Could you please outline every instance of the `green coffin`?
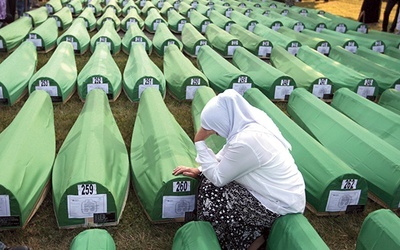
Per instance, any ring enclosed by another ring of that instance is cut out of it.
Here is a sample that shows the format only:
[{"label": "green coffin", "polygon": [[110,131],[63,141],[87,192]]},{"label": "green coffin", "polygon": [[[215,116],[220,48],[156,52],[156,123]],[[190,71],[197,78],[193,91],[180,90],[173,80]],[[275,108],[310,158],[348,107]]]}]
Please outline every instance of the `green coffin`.
[{"label": "green coffin", "polygon": [[0,146],[1,150],[0,165],[1,176],[0,185],[0,198],[2,205],[0,225],[0,229],[11,228],[24,228],[37,210],[42,202],[50,186],[50,179],[53,163],[55,156],[56,145],[53,112],[53,106],[48,94],[43,91],[35,91],[28,99],[18,113],[12,122],[0,135]]},{"label": "green coffin", "polygon": [[64,41],[70,42],[73,46],[74,52],[81,55],[85,53],[89,48],[90,40],[90,36],[85,26],[85,20],[82,18],[76,18],[68,30],[61,35],[57,40],[57,44],[59,44]]},{"label": "green coffin", "polygon": [[103,14],[104,11],[102,6],[101,5],[101,1],[99,0],[90,0],[92,1],[88,4],[88,8],[90,8],[93,12],[93,14],[97,17]]},{"label": "green coffin", "polygon": [[394,112],[395,113],[400,114],[400,87],[399,85],[397,89],[388,89],[384,91],[380,97],[378,104]]},{"label": "green coffin", "polygon": [[78,94],[81,100],[85,101],[88,93],[94,89],[99,89],[103,90],[106,94],[109,100],[115,101],[119,95],[121,91],[122,83],[122,78],[121,73],[117,65],[111,55],[107,45],[105,43],[101,43],[96,46],[96,49],[86,64],[80,72],[77,79],[78,89]]},{"label": "green coffin", "polygon": [[272,227],[267,240],[267,244],[266,249],[284,250],[291,249],[323,250],[328,250],[329,248],[309,222],[305,216],[301,214],[289,214],[277,218]]},{"label": "green coffin", "polygon": [[274,48],[278,45],[284,48],[290,53],[293,55],[296,55],[299,48],[302,44],[300,42],[280,33],[273,30],[261,24],[257,24],[257,25],[254,30],[254,34],[255,34],[261,37],[270,41],[271,41],[274,46]]},{"label": "green coffin", "polygon": [[272,50],[273,46],[272,42],[267,39],[263,38],[256,34],[248,30],[237,24],[232,24],[230,30],[230,34],[239,39],[242,43],[244,48],[245,48],[255,55],[260,57],[263,58],[269,58]]},{"label": "green coffin", "polygon": [[128,32],[127,31],[132,24],[136,23],[140,28],[141,29],[143,29],[144,25],[144,21],[137,12],[136,9],[133,8],[125,17],[121,22],[121,28],[124,32]]},{"label": "green coffin", "polygon": [[[221,4],[215,4],[213,7],[213,11],[211,12],[217,12],[222,15],[228,18],[229,18],[231,13],[233,10],[233,8],[229,6],[228,2],[227,4],[226,2],[227,6],[219,5]],[[210,16],[211,18],[211,14],[210,12]]]},{"label": "green coffin", "polygon": [[394,58],[400,59],[400,49],[395,48],[391,47],[388,47],[386,48],[384,53]]},{"label": "green coffin", "polygon": [[69,8],[73,16],[78,16],[83,10],[83,8],[81,0],[70,0],[72,1],[68,2],[66,6]]},{"label": "green coffin", "polygon": [[37,8],[26,12],[22,15],[29,17],[31,19],[33,27],[37,27],[41,24],[47,20],[48,16],[48,12],[47,8],[43,6],[44,7]]},{"label": "green coffin", "polygon": [[[214,91],[209,87],[202,86],[198,88],[195,94],[191,107],[191,112],[193,123],[194,133],[197,133],[201,126],[201,113],[204,107],[208,102],[212,98],[216,96]],[[206,143],[209,148],[216,154],[219,152],[226,143],[226,139],[222,137],[213,134],[206,139]]]},{"label": "green coffin", "polygon": [[319,52],[325,55],[329,55],[329,54],[331,47],[330,43],[326,40],[315,37],[311,37],[307,35],[300,32],[297,32],[293,30],[286,27],[281,27],[278,31],[278,32],[287,36],[295,40],[299,41],[302,45],[303,46],[305,45],[310,47]]},{"label": "green coffin", "polygon": [[359,47],[357,42],[354,40],[347,38],[343,37],[339,37],[337,36],[337,32],[332,32],[326,33],[318,32],[306,29],[304,29],[301,33],[311,38],[317,38],[325,40],[329,42],[332,48],[334,46],[339,46],[355,54]]},{"label": "green coffin", "polygon": [[103,26],[106,21],[112,21],[114,25],[114,29],[118,32],[120,28],[121,24],[121,22],[120,20],[115,13],[113,8],[109,7],[111,8],[107,8],[102,16],[97,20],[96,25],[97,30],[100,30]]},{"label": "green coffin", "polygon": [[279,70],[287,74],[294,79],[298,87],[304,88],[311,92],[316,96],[320,98],[327,99],[331,98],[332,90],[332,83],[330,79],[326,76],[309,66],[299,59],[288,52],[282,47],[278,46],[275,46],[272,51],[270,60],[272,65]]},{"label": "green coffin", "polygon": [[284,16],[273,11],[271,11],[264,14],[265,15],[276,21],[278,21],[282,22],[283,26],[293,29],[299,32],[305,29],[305,25],[303,22]]},{"label": "green coffin", "polygon": [[339,157],[368,181],[368,188],[372,195],[372,199],[382,205],[389,208],[398,208],[400,200],[400,151],[356,123],[332,107],[312,95],[304,89],[298,88],[293,91],[289,99],[287,110],[293,120],[305,130],[314,137],[324,146]]},{"label": "green coffin", "polygon": [[197,89],[201,86],[209,86],[208,80],[204,74],[194,66],[190,60],[184,56],[184,55],[178,47],[174,45],[166,46],[163,63],[163,67],[164,73],[168,88],[170,92],[176,99],[181,100],[192,100],[194,96]]},{"label": "green coffin", "polygon": [[[145,15],[146,17],[150,14],[148,13],[150,9],[154,8],[158,11],[157,12],[159,11],[157,10],[155,5],[150,1],[143,1],[146,3],[142,6],[141,13]],[[142,5],[142,3],[139,4]]]},{"label": "green coffin", "polygon": [[102,28],[93,36],[92,37],[90,42],[91,46],[90,47],[92,54],[95,49],[97,44],[100,43],[106,43],[108,46],[110,50],[112,55],[114,55],[118,53],[121,49],[121,44],[122,42],[120,37],[115,28],[114,22],[111,20],[106,20],[103,24]]},{"label": "green coffin", "polygon": [[398,72],[400,68],[400,60],[394,58],[384,54],[362,47],[357,50],[356,54],[364,58],[382,66],[393,71],[397,71]]},{"label": "green coffin", "polygon": [[374,30],[369,30],[367,34],[364,35],[367,37],[371,37],[372,39],[381,40],[388,46],[390,47],[394,47],[395,48],[400,49],[400,40],[398,36],[398,35],[386,32]]},{"label": "green coffin", "polygon": [[306,186],[306,194],[308,206],[313,213],[324,215],[331,213],[334,215],[338,213],[347,211],[351,212],[354,209],[363,211],[366,205],[368,198],[368,192],[367,181],[338,157],[328,150],[295,123],[282,111],[257,89],[250,89],[244,94],[244,98],[252,105],[264,111],[271,118],[281,131],[283,136],[289,141],[293,148],[291,153],[299,169],[303,176]]},{"label": "green coffin", "polygon": [[59,228],[69,228],[81,226],[105,226],[118,224],[127,199],[129,184],[129,157],[124,141],[113,116],[106,94],[103,90],[97,89],[89,92],[83,108],[60,148],[55,161],[52,176],[53,205]]},{"label": "green coffin", "polygon": [[156,8],[161,9],[163,7],[164,1],[165,0],[150,0]]},{"label": "green coffin", "polygon": [[209,17],[211,13],[214,8],[210,6],[207,6],[202,4],[198,4],[197,9],[196,7],[196,11],[197,11],[201,14],[207,17]]},{"label": "green coffin", "polygon": [[185,17],[180,14],[175,10],[172,10],[168,12],[168,26],[171,31],[175,33],[181,33],[182,30],[187,21]]},{"label": "green coffin", "polygon": [[21,17],[15,21],[5,26],[0,29],[0,51],[7,52],[11,51],[21,43],[26,36],[31,30],[32,28],[32,24],[30,18],[26,17]]},{"label": "green coffin", "polygon": [[85,27],[86,27],[88,31],[92,31],[95,29],[96,25],[96,21],[97,21],[95,16],[91,8],[88,7],[83,10],[83,12],[77,17],[84,19],[85,23]]},{"label": "green coffin", "polygon": [[257,20],[249,17],[235,10],[233,11],[232,12],[230,18],[237,24],[249,31],[252,32],[253,32],[254,29],[258,22]]},{"label": "green coffin", "polygon": [[328,12],[324,12],[322,15],[327,18],[331,19],[332,21],[332,23],[344,23],[349,31],[350,30],[356,31],[362,33],[368,33],[368,27],[366,24],[347,18],[332,14]]},{"label": "green coffin", "polygon": [[73,94],[76,88],[75,84],[77,76],[77,70],[73,48],[72,44],[69,42],[61,42],[45,65],[40,68],[40,70],[35,73],[30,80],[28,88],[30,95],[36,90],[45,90],[50,95],[53,102],[66,102]]},{"label": "green coffin", "polygon": [[136,12],[138,15],[142,12],[141,11],[138,6],[137,6],[133,0],[128,0],[130,1],[127,1],[122,10],[123,15],[126,17],[131,11],[136,10]]},{"label": "green coffin", "polygon": [[159,24],[162,23],[167,24],[167,21],[163,18],[162,17],[156,8],[150,8],[147,13],[147,16],[145,20],[145,28],[147,31],[151,33],[155,33]]},{"label": "green coffin", "polygon": [[210,85],[216,92],[220,93],[227,89],[234,89],[242,95],[248,89],[252,87],[253,80],[250,77],[250,76],[241,71],[220,55],[209,46],[205,45],[200,48],[197,58],[197,61],[201,69],[206,76],[209,80]]},{"label": "green coffin", "polygon": [[72,14],[69,8],[67,7],[63,7],[62,9],[52,15],[52,17],[56,19],[58,28],[61,30],[65,30],[71,26],[73,19]]},{"label": "green coffin", "polygon": [[120,6],[118,4],[116,0],[108,0],[108,2],[104,9],[106,9],[103,11],[107,12],[107,9],[110,8],[111,8],[116,16],[121,16],[122,12],[122,10]]},{"label": "green coffin", "polygon": [[37,60],[37,54],[35,45],[29,41],[25,41],[10,55],[0,64],[0,104],[7,105],[11,106],[21,98],[27,91],[28,82],[36,70]]},{"label": "green coffin", "polygon": [[153,46],[151,40],[149,39],[138,25],[134,23],[130,25],[124,36],[122,40],[122,51],[129,55],[132,44],[138,43],[144,46],[145,49],[148,54],[151,54]]},{"label": "green coffin", "polygon": [[161,11],[159,11],[161,15],[165,18],[167,18],[169,12],[174,10],[176,11],[173,6],[174,5],[172,5],[168,2],[164,2],[163,7],[159,10]]},{"label": "green coffin", "polygon": [[197,30],[203,34],[205,33],[207,27],[211,22],[209,18],[203,15],[199,12],[195,10],[191,12],[190,18],[190,22]]},{"label": "green coffin", "polygon": [[366,98],[370,99],[375,100],[378,95],[378,89],[379,89],[377,81],[372,78],[371,76],[362,74],[328,57],[321,54],[307,46],[302,46],[299,50],[297,56],[300,60],[317,71],[329,78],[332,82],[333,88],[333,92],[341,88],[347,88]]},{"label": "green coffin", "polygon": [[232,35],[223,29],[219,27],[213,23],[212,23],[207,26],[207,27],[205,35],[210,44],[213,48],[214,49],[224,57],[228,58],[232,57],[235,49],[243,46],[242,42],[238,40],[238,38]]},{"label": "green coffin", "polygon": [[83,231],[76,236],[74,238],[71,243],[70,250],[100,250],[98,249],[107,250],[115,250],[116,248],[115,242],[111,236],[106,230],[102,229],[88,229],[84,231]]},{"label": "green coffin", "polygon": [[45,5],[45,6],[47,9],[48,14],[50,15],[54,14],[54,13],[59,11],[63,7],[61,1],[59,0],[52,0],[48,1]]},{"label": "green coffin", "polygon": [[183,175],[175,176],[171,173],[176,166],[181,165],[192,167],[196,166],[195,158],[196,154],[194,144],[169,111],[165,104],[159,91],[151,88],[145,90],[141,96],[133,131],[132,135],[130,156],[131,162],[133,184],[139,200],[151,222],[161,222],[173,220],[183,221],[185,213],[193,211],[195,207],[195,195],[197,191],[198,180]]},{"label": "green coffin", "polygon": [[177,230],[174,237],[172,246],[171,250],[203,250],[210,249],[217,250],[221,249],[215,232],[210,222],[204,221],[192,221],[185,224]]},{"label": "green coffin", "polygon": [[241,71],[249,75],[254,82],[254,87],[259,89],[262,93],[270,99],[281,100],[287,100],[290,94],[296,86],[296,82],[289,76],[278,70],[243,48],[238,48],[234,54],[233,60],[233,64],[237,66]]},{"label": "green coffin", "polygon": [[166,83],[165,78],[162,72],[154,63],[149,57],[146,52],[143,45],[139,43],[132,43],[129,56],[123,75],[123,88],[130,101],[134,102],[139,101],[142,93],[146,88],[154,88],[158,89],[164,98],[166,91]]},{"label": "green coffin", "polygon": [[160,57],[164,56],[165,49],[170,45],[174,44],[179,47],[180,50],[182,50],[183,46],[182,42],[169,30],[167,24],[161,22],[158,26],[153,38],[153,45],[155,50]]},{"label": "green coffin", "polygon": [[356,246],[355,250],[386,249],[400,249],[400,234],[398,234],[398,230],[400,227],[400,218],[393,212],[387,209],[380,209],[370,213],[364,220],[357,238]]},{"label": "green coffin", "polygon": [[185,24],[182,31],[181,38],[183,45],[183,50],[188,54],[193,57],[196,57],[201,46],[207,45],[207,40],[192,24],[188,23],[186,24]]},{"label": "green coffin", "polygon": [[[234,22],[234,21],[220,13],[215,10],[211,11],[211,12],[209,17],[212,23],[213,24],[226,31],[229,32],[230,27]],[[206,31],[207,33],[207,28]],[[208,26],[207,27],[208,29]]]},{"label": "green coffin", "polygon": [[286,16],[287,17],[297,21],[299,21],[304,24],[304,28],[316,31],[318,31],[318,32],[326,28],[328,24],[326,22],[319,19],[309,18],[311,17],[301,15],[301,14],[293,12],[289,12]]},{"label": "green coffin", "polygon": [[350,53],[346,50],[337,46],[332,48],[329,57],[338,62],[348,67],[353,69],[362,74],[367,75],[376,80],[379,86],[379,93],[381,93],[385,90],[393,87],[397,84],[400,84],[400,75],[396,72],[381,66],[374,62],[364,58],[358,55]]},{"label": "green coffin", "polygon": [[[259,23],[268,27],[276,31],[281,27],[283,26],[283,23],[279,20],[277,20],[265,15],[263,15],[258,11],[256,10],[250,13],[250,17],[256,19]],[[262,11],[264,10],[259,9]]]},{"label": "green coffin", "polygon": [[54,18],[49,18],[47,20],[32,31],[25,37],[25,40],[29,40],[35,44],[37,50],[40,51],[44,51],[46,52],[52,49],[56,46],[56,42],[58,35],[58,29],[56,21]]},{"label": "green coffin", "polygon": [[400,151],[400,115],[394,113],[375,103],[365,99],[345,88],[335,91],[334,97],[332,101],[331,106],[338,110],[369,131],[376,135],[396,148]]}]

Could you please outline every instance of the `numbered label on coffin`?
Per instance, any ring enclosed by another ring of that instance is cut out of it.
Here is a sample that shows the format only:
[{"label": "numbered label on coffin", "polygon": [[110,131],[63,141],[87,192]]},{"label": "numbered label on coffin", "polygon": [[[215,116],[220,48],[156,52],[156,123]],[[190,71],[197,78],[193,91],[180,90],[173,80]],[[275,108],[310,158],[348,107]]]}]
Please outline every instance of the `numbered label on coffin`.
[{"label": "numbered label on coffin", "polygon": [[376,41],[372,47],[372,50],[376,52],[383,53],[384,53],[385,47],[382,41]]},{"label": "numbered label on coffin", "polygon": [[28,40],[34,43],[34,44],[37,48],[41,48],[43,46],[42,39],[38,38],[37,35],[38,34],[30,33],[27,40]]},{"label": "numbered label on coffin", "polygon": [[231,45],[228,46],[227,51],[227,55],[229,56],[233,56],[234,52],[236,49],[237,48],[239,47],[239,41],[235,40],[233,40],[232,42],[231,40]]},{"label": "numbered label on coffin", "polygon": [[0,195],[0,217],[4,217],[9,216],[11,215],[10,210],[10,204],[9,195]]},{"label": "numbered label on coffin", "polygon": [[93,218],[94,214],[101,213],[107,213],[107,194],[97,194],[95,195],[67,195],[67,201],[68,217],[69,219],[80,218]]},{"label": "numbered label on coffin", "polygon": [[91,84],[87,84],[87,93],[94,89],[102,89],[107,95],[109,92],[109,85],[108,83],[103,81],[104,80],[103,77],[92,77],[92,82]]},{"label": "numbered label on coffin", "polygon": [[396,84],[394,88],[395,89],[398,91],[400,91],[400,84]]},{"label": "numbered label on coffin", "polygon": [[294,86],[290,86],[290,79],[284,79],[282,80],[281,81],[281,85],[275,87],[274,99],[279,99],[283,100],[287,98],[292,92],[294,90]]},{"label": "numbered label on coffin", "polygon": [[337,212],[346,211],[348,205],[357,205],[359,201],[361,193],[361,190],[343,191],[337,191],[333,190],[331,191],[330,191],[325,211],[328,212]]},{"label": "numbered label on coffin", "polygon": [[251,83],[247,83],[248,81],[248,77],[246,76],[241,76],[237,78],[237,83],[233,83],[232,88],[238,92],[239,94],[243,96],[243,95],[246,91],[252,87],[252,85]]},{"label": "numbered label on coffin", "polygon": [[[191,84],[190,86],[186,86],[186,100],[193,100],[195,94],[197,90],[201,85],[201,79],[199,78],[192,78],[190,84]],[[175,186],[175,181],[174,184]],[[189,184],[190,186],[190,181]],[[190,187],[189,190],[190,192]]]},{"label": "numbered label on coffin", "polygon": [[204,22],[201,27],[201,33],[205,33],[207,27],[210,23],[210,21],[204,21]]},{"label": "numbered label on coffin", "polygon": [[107,37],[98,37],[100,38],[96,41],[96,45],[98,45],[100,43],[106,43],[110,51],[111,51],[112,48],[111,43],[108,39]]},{"label": "numbered label on coffin", "polygon": [[304,24],[300,22],[296,23],[294,26],[294,30],[297,32],[302,32],[300,31],[304,30]]},{"label": "numbered label on coffin", "polygon": [[45,7],[46,7],[49,14],[53,14],[54,12],[54,10],[52,6],[48,4],[46,4]]},{"label": "numbered label on coffin", "polygon": [[3,91],[2,87],[0,85],[0,99],[3,99],[4,98]]},{"label": "numbered label on coffin", "polygon": [[3,49],[4,48],[3,41],[4,40],[0,39],[0,49]]},{"label": "numbered label on coffin", "polygon": [[97,188],[96,184],[79,184],[78,186],[77,184],[78,191],[78,195],[96,195],[97,193]]},{"label": "numbered label on coffin", "polygon": [[78,43],[76,42],[74,37],[70,36],[66,36],[65,39],[65,41],[70,42],[73,46],[74,51],[77,51],[78,49]]},{"label": "numbered label on coffin", "polygon": [[163,196],[162,213],[162,218],[180,218],[184,217],[186,212],[191,212],[194,210],[195,206],[195,195],[188,195],[186,196]]},{"label": "numbered label on coffin", "polygon": [[38,80],[38,84],[39,85],[35,86],[35,90],[43,90],[47,92],[50,96],[58,96],[58,90],[57,86],[51,86],[50,84],[50,80],[46,79],[40,79]]},{"label": "numbered label on coffin", "polygon": [[346,43],[344,47],[347,50],[353,53],[356,53],[358,48],[355,43],[355,42],[350,41]]},{"label": "numbered label on coffin", "polygon": [[313,94],[318,97],[321,98],[326,94],[328,95],[331,94],[332,88],[332,86],[328,84],[328,79],[318,79],[318,84],[313,85],[312,94]]},{"label": "numbered label on coffin", "polygon": [[126,30],[128,30],[131,24],[139,23],[137,21],[137,19],[133,18],[129,18],[127,22],[126,23]]},{"label": "numbered label on coffin", "polygon": [[143,42],[143,37],[141,37],[137,36],[139,37],[134,37],[131,41],[131,45],[135,44],[133,43],[138,43],[143,45],[144,49],[147,50],[146,46],[146,42],[144,40]]},{"label": "numbered label on coffin", "polygon": [[287,47],[287,51],[293,55],[297,55],[300,45],[299,47],[299,43],[295,42],[292,42],[288,48]]},{"label": "numbered label on coffin", "polygon": [[272,51],[272,47],[269,41],[263,41],[261,46],[259,46],[258,51],[258,56],[261,57],[269,57]]}]

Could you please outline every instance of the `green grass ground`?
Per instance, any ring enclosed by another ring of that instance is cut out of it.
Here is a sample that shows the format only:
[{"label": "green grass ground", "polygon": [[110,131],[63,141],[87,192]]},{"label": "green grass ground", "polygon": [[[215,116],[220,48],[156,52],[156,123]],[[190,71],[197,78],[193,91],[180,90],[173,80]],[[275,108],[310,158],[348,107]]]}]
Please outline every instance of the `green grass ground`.
[{"label": "green grass ground", "polygon": [[[157,225],[150,223],[141,207],[131,186],[126,206],[119,225],[105,228],[113,237],[118,249],[170,249],[175,232],[183,224],[177,223],[161,224]],[[25,244],[35,249],[68,249],[73,238],[86,228],[68,229],[58,230],[53,208],[51,192],[49,193],[33,218],[25,229],[0,231],[0,240],[10,245]],[[359,230],[364,219],[370,212],[382,208],[377,204],[369,199],[366,211],[360,214],[352,214],[330,217],[317,217],[306,209],[305,215],[323,239],[331,249],[354,249]],[[57,150],[59,149],[82,108],[83,104],[76,93],[66,104],[55,104],[54,109]],[[136,115],[138,104],[132,103],[128,100],[124,93],[114,102],[110,103],[113,113],[126,144],[129,149],[133,126]],[[296,5],[311,8],[317,8],[352,19],[357,19],[362,4],[362,0],[331,0],[326,3],[322,1],[317,2],[306,0]],[[168,94],[165,99],[166,104],[179,123],[192,139],[194,134],[190,111],[190,103],[177,101]],[[26,101],[27,95],[21,101],[11,107],[0,107],[0,132],[4,130],[10,123]],[[113,57],[123,73],[128,56],[121,52]],[[90,56],[90,51],[81,56],[76,56],[78,72],[82,69]],[[52,52],[45,54],[39,54],[38,69],[44,65],[51,56]],[[162,60],[153,54],[152,58],[162,70]],[[374,29],[380,30],[381,20],[380,22],[369,26]],[[6,58],[7,53],[0,53],[0,62]],[[286,105],[282,103],[277,103],[282,110],[286,110]],[[382,5],[382,20],[384,7],[385,1]],[[390,19],[393,20],[394,10]]]}]

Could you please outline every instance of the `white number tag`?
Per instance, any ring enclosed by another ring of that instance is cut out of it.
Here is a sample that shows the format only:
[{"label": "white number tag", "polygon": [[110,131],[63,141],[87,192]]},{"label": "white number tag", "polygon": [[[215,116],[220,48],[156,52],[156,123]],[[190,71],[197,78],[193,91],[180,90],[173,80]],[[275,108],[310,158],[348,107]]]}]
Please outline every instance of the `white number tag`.
[{"label": "white number tag", "polygon": [[0,87],[0,99],[4,98],[3,93],[2,87]]},{"label": "white number tag", "polygon": [[358,180],[356,179],[347,179],[342,181],[341,189],[356,189],[357,187]]},{"label": "white number tag", "polygon": [[78,190],[78,195],[93,195],[97,194],[97,189],[96,184],[79,184],[78,186],[77,184]]},{"label": "white number tag", "polygon": [[155,79],[151,78],[144,78],[143,80],[143,84],[146,85],[153,85],[153,80]]},{"label": "white number tag", "polygon": [[190,190],[190,181],[176,181],[178,182],[173,182],[173,192],[189,192]]},{"label": "white number tag", "polygon": [[193,85],[200,85],[201,83],[201,79],[199,78],[193,78],[192,77],[191,82],[190,84]]}]

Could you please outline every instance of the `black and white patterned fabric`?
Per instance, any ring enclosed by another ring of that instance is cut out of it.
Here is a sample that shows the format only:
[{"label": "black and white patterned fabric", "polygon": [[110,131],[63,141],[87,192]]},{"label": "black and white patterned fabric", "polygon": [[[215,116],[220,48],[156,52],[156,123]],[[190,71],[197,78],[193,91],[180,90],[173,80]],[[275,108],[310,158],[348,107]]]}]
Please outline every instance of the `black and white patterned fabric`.
[{"label": "black and white patterned fabric", "polygon": [[215,231],[222,249],[247,249],[255,239],[264,234],[265,231],[271,227],[273,223],[280,215],[268,210],[244,187],[234,181],[222,187],[215,187],[208,179],[203,177],[199,188],[197,202],[197,216],[198,220],[209,221],[212,225]]}]

